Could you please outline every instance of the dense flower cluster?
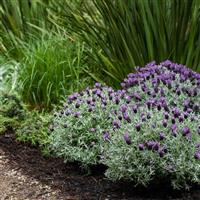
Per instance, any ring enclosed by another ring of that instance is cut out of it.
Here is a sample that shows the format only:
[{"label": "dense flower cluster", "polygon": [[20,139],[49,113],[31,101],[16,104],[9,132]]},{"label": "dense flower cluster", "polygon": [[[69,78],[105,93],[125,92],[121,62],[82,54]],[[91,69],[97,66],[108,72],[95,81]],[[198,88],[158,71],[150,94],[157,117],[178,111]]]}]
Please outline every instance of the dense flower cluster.
[{"label": "dense flower cluster", "polygon": [[[87,164],[104,163],[108,168],[106,175],[113,180],[122,179],[128,179],[133,180],[140,184],[147,184],[156,173],[162,177],[174,175],[171,178],[173,186],[177,188],[186,185],[189,181],[200,182],[200,75],[182,65],[176,64],[166,60],[158,65],[154,62],[148,64],[142,68],[137,68],[136,73],[132,73],[121,83],[122,89],[115,92],[112,88],[107,87],[103,87],[100,83],[96,83],[94,88],[89,88],[79,93],[75,93],[68,97],[63,109],[55,114],[51,137],[52,148],[56,154],[70,160],[77,160]],[[183,179],[177,177],[184,177]]]},{"label": "dense flower cluster", "polygon": [[[129,74],[127,79],[121,84],[125,92],[125,96],[124,96],[126,104],[122,105],[116,114],[119,121],[115,118],[113,126],[118,128],[124,124],[120,121],[131,123],[135,128],[135,132],[141,132],[142,127],[151,125],[155,130],[156,126],[161,126],[160,140],[165,140],[165,134],[169,134],[175,137],[179,134],[188,139],[191,139],[192,135],[199,135],[200,117],[200,74],[197,73],[185,67],[185,66],[176,64],[169,61],[166,61],[157,66],[155,62],[150,63],[143,68],[138,68],[137,73],[133,73]],[[161,158],[168,150],[164,151],[159,141],[146,141],[138,146],[140,150],[149,149],[158,151]],[[162,118],[158,121],[150,119],[155,118],[154,112],[158,112]],[[189,127],[193,127],[191,131]],[[165,130],[165,133],[161,132]]]}]

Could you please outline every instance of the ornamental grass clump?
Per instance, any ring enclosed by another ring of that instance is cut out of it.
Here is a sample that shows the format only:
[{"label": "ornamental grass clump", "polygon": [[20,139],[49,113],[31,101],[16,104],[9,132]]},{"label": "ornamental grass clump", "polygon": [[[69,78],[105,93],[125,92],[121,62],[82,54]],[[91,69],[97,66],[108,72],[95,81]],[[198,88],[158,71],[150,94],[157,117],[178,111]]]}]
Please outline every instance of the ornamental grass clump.
[{"label": "ornamental grass clump", "polygon": [[116,129],[120,127],[119,121],[113,121],[112,119],[116,111],[122,102],[121,98],[124,94],[123,91],[118,92],[114,92],[112,88],[107,87],[103,87],[100,83],[96,83],[94,88],[88,88],[85,90],[78,93],[75,93],[69,96],[64,103],[63,108],[59,112],[55,112],[54,117],[53,123],[51,124],[50,129],[52,132],[50,139],[50,149],[54,151],[56,156],[64,157],[65,161],[79,161],[85,166],[99,163],[99,161],[102,157],[104,152],[104,146],[108,144],[111,136],[110,132],[114,129]]},{"label": "ornamental grass clump", "polygon": [[153,180],[162,179],[166,179],[171,182],[172,186],[176,188],[188,187],[191,183],[200,183],[200,150],[199,146],[200,140],[200,74],[186,68],[185,66],[176,64],[166,60],[159,65],[153,62],[147,65],[143,68],[138,68],[136,73],[129,74],[127,79],[121,84],[125,91],[125,99],[129,100],[115,112],[114,120],[120,119],[120,127],[114,130],[109,140],[110,145],[106,147],[103,162],[108,168],[106,172],[106,176],[113,180],[131,180],[137,184],[147,185]]}]

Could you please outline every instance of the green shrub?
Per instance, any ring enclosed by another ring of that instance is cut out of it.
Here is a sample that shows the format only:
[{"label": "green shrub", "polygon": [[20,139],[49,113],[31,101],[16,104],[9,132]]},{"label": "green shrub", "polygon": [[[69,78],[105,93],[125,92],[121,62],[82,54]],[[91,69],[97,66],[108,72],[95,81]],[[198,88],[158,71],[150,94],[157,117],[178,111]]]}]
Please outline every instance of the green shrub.
[{"label": "green shrub", "polygon": [[16,136],[17,140],[23,142],[28,143],[34,146],[39,146],[44,154],[46,155],[49,154],[48,147],[47,149],[48,144],[49,132],[48,128],[51,121],[51,116],[47,113],[39,113],[36,111],[30,111],[32,112],[27,112],[26,117],[23,121],[20,122],[20,126],[17,130],[16,132]]}]

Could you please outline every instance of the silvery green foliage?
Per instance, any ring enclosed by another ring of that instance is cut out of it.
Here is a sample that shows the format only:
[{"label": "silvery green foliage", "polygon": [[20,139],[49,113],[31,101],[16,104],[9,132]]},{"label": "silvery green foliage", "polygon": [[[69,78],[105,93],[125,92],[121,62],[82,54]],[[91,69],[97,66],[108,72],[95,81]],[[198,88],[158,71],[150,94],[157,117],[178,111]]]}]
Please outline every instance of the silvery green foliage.
[{"label": "silvery green foliage", "polygon": [[50,128],[52,132],[50,139],[51,143],[50,148],[54,151],[56,155],[60,157],[64,157],[66,161],[79,161],[86,165],[93,164],[97,164],[101,158],[102,153],[103,155],[103,150],[110,136],[108,134],[112,128],[112,116],[120,104],[120,94],[122,97],[122,93],[119,94],[114,92],[113,89],[106,87],[102,87],[98,82],[93,89],[87,88],[86,90],[79,93],[75,93],[68,97],[68,98],[64,104],[64,108],[60,111],[54,114],[54,118],[53,123]]},{"label": "silvery green foliage", "polygon": [[102,87],[98,84],[92,89],[87,89],[83,92],[74,94],[69,97],[64,107],[60,112],[55,114],[54,122],[52,127],[51,146],[57,156],[63,157],[67,160],[72,160],[81,161],[84,165],[102,163],[107,166],[106,176],[112,180],[132,180],[136,184],[148,185],[151,180],[160,179],[168,179],[174,188],[188,187],[193,183],[200,183],[200,74],[188,69],[184,66],[165,61],[159,65],[153,62],[147,65],[143,68],[139,68],[136,73],[129,74],[122,84],[123,89],[115,92],[110,88]]},{"label": "silvery green foliage", "polygon": [[106,174],[110,179],[115,180],[123,179],[132,180],[137,184],[147,185],[150,180],[157,178],[170,179],[171,183],[174,188],[188,187],[189,183],[200,183],[200,87],[200,75],[182,66],[167,61],[158,65],[152,63],[143,68],[139,69],[138,73],[129,75],[122,85],[126,91],[126,99],[129,99],[129,102],[118,110],[115,118],[118,120],[119,116],[124,116],[120,122],[120,127],[114,131],[113,136],[110,140],[110,144],[105,150],[105,159],[101,161],[108,167]]}]

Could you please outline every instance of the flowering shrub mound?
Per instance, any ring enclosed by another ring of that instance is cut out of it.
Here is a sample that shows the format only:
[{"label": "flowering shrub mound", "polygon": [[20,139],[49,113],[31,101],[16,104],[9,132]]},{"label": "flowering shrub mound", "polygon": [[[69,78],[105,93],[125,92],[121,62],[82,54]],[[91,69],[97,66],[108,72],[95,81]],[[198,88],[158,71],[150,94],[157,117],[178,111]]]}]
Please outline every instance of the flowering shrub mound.
[{"label": "flowering shrub mound", "polygon": [[182,65],[174,64],[169,61],[165,61],[158,65],[153,62],[142,68],[138,68],[136,73],[128,75],[128,78],[121,84],[123,89],[115,92],[110,88],[102,87],[98,84],[93,88],[80,93],[74,94],[69,97],[64,107],[60,112],[55,114],[54,122],[52,126],[51,143],[51,147],[57,155],[66,158],[66,160],[78,160],[85,164],[91,164],[102,163],[107,166],[106,176],[112,180],[132,180],[137,184],[148,185],[152,180],[160,178],[170,180],[174,188],[188,187],[191,183],[200,183],[200,74],[196,73]]}]

